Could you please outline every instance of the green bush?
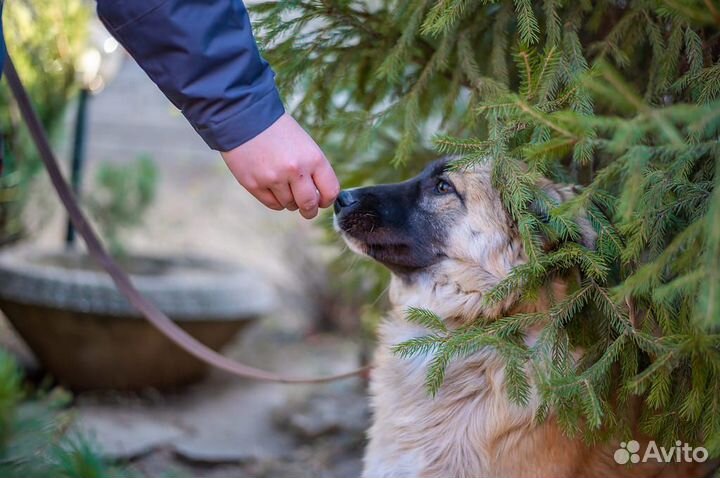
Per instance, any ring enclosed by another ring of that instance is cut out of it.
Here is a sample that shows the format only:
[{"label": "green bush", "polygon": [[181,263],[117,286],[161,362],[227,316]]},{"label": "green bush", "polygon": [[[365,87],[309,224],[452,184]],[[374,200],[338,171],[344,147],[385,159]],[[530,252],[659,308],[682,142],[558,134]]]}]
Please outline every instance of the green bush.
[{"label": "green bush", "polygon": [[[85,47],[89,20],[91,12],[89,5],[82,0],[16,0],[5,4],[3,14],[4,33],[8,51],[31,98],[42,123],[52,138],[56,138],[60,132],[67,105],[72,101],[78,89],[76,78],[76,66]],[[0,245],[16,240],[23,234],[22,211],[28,197],[30,184],[41,168],[40,160],[11,97],[9,89],[5,84],[0,90],[0,111],[4,112],[0,117],[0,129],[5,149],[5,163],[3,173],[0,177]]]},{"label": "green bush", "polygon": [[93,219],[98,225],[104,239],[107,243],[110,250],[114,255],[124,255],[126,251],[122,243],[124,233],[128,230],[141,225],[145,214],[148,208],[154,200],[158,177],[157,170],[153,161],[149,156],[140,156],[135,162],[125,165],[116,165],[109,163],[101,163],[96,178],[94,186],[85,196],[84,201]]},{"label": "green bush", "polygon": [[[429,149],[457,155],[455,166],[459,168],[493,159],[493,180],[509,213],[517,221],[529,260],[486,295],[487,302],[500,301],[515,289],[532,298],[552,275],[576,268],[583,274],[580,286],[548,312],[484,320],[458,330],[440,330],[396,348],[401,355],[434,354],[428,374],[428,390],[434,394],[441,385],[446,364],[455,357],[489,345],[506,358],[508,394],[517,404],[527,403],[529,388],[525,370],[532,370],[543,401],[538,420],[552,408],[568,434],[586,430],[589,440],[628,430],[630,403],[639,398],[643,402],[641,427],[667,445],[679,440],[707,446],[713,456],[720,456],[720,191],[718,184],[720,116],[720,9],[713,0],[664,1],[454,0],[380,0],[376,2],[299,0],[290,2],[264,2],[256,7],[261,42],[287,96],[298,101],[294,112],[318,136],[341,167],[344,181],[353,185],[401,178],[427,161]],[[539,176],[585,185],[581,195],[563,206],[554,204],[535,187]],[[578,209],[587,210],[599,236],[597,250],[587,250],[569,241],[576,234],[571,219]],[[524,326],[544,324],[536,346],[528,348],[521,339]],[[575,365],[569,352],[577,344],[588,344],[584,359]],[[550,252],[538,247],[540,235],[557,239],[558,247]],[[416,311],[407,318],[429,324],[432,311]],[[538,204],[549,220],[535,214]]]},{"label": "green bush", "polygon": [[21,372],[12,358],[6,353],[0,350],[0,476],[7,478],[47,477],[60,478],[102,478],[132,476],[125,470],[110,466],[103,462],[96,448],[86,437],[68,432],[73,416],[65,409],[70,397],[59,389],[47,394],[29,398],[23,389]]}]

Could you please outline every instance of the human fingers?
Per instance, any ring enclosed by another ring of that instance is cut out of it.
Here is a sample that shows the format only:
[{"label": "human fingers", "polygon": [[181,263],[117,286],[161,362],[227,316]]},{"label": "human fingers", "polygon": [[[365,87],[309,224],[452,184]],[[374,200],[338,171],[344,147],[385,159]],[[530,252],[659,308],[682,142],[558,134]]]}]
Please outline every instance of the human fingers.
[{"label": "human fingers", "polygon": [[277,200],[277,202],[285,208],[289,208],[288,206],[295,202],[294,200],[292,192],[288,183],[279,183],[271,186],[270,189]]},{"label": "human fingers", "polygon": [[332,167],[328,161],[324,159],[312,175],[315,186],[320,195],[319,204],[320,207],[325,208],[333,204],[340,190],[340,186],[338,180]]},{"label": "human fingers", "polygon": [[300,176],[290,184],[294,200],[298,207],[302,216],[307,219],[310,219],[316,216],[318,211],[319,194],[310,176],[306,175]]},{"label": "human fingers", "polygon": [[267,207],[274,210],[280,211],[284,209],[283,205],[278,201],[272,191],[268,189],[260,189],[252,190],[248,189],[248,193],[249,192],[259,201]]}]

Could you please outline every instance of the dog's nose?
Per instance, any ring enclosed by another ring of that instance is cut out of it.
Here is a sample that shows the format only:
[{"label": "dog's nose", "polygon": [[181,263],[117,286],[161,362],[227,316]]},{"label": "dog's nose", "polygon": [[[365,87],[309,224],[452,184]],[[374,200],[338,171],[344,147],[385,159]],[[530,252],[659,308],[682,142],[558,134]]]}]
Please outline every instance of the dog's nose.
[{"label": "dog's nose", "polygon": [[334,204],[334,211],[337,213],[343,208],[347,207],[357,202],[357,201],[353,196],[351,191],[342,190],[339,194]]}]

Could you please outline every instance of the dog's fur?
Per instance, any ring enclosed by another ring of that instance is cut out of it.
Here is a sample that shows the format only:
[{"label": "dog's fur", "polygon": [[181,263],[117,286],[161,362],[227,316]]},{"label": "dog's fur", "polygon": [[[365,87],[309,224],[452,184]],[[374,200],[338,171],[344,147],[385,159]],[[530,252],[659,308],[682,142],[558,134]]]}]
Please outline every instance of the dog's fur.
[{"label": "dog's fur", "polygon": [[[431,164],[421,175],[404,183],[344,191],[336,204],[336,227],[353,251],[376,259],[393,271],[390,289],[391,311],[379,329],[379,343],[371,379],[371,400],[374,417],[364,461],[364,478],[403,477],[533,477],[702,476],[706,467],[695,464],[674,465],[646,464],[618,466],[612,458],[620,440],[589,448],[580,440],[565,437],[552,417],[539,425],[533,418],[540,399],[534,393],[527,408],[511,404],[504,389],[504,362],[489,348],[450,363],[443,384],[436,397],[429,396],[424,384],[430,355],[406,359],[393,355],[391,347],[409,339],[429,334],[429,330],[404,320],[409,306],[429,309],[444,319],[450,328],[476,319],[479,315],[490,318],[513,312],[547,309],[550,299],[565,294],[565,281],[558,279],[548,289],[548,295],[531,304],[518,304],[514,297],[491,309],[483,305],[483,294],[508,275],[512,267],[527,261],[516,226],[503,207],[498,192],[492,187],[489,164],[451,173],[443,160]],[[562,201],[573,195],[572,188],[545,181],[539,185],[555,200]],[[595,236],[586,218],[578,218],[585,246],[591,246]],[[538,331],[526,330],[526,340],[531,344]]]}]

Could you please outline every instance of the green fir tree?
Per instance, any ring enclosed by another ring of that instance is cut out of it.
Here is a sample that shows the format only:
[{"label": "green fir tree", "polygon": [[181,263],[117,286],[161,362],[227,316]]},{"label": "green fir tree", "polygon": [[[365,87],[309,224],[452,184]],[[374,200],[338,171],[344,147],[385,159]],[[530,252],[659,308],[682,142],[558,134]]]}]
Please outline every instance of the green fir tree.
[{"label": "green fir tree", "polygon": [[[518,288],[531,298],[556,273],[572,269],[581,271],[581,284],[547,313],[522,314],[448,330],[431,311],[410,310],[407,318],[427,326],[430,335],[397,346],[399,355],[434,354],[427,381],[429,394],[438,392],[447,363],[480,347],[494,347],[506,360],[506,383],[510,398],[521,405],[529,399],[528,370],[535,376],[543,402],[538,419],[552,409],[566,432],[596,439],[627,431],[629,403],[642,400],[641,428],[666,445],[681,440],[708,448],[712,456],[720,456],[720,187],[720,4],[715,0],[474,0],[382,0],[368,1],[298,0],[262,3],[255,7],[258,33],[294,112],[339,163],[343,179],[354,185],[404,178],[439,153],[457,155],[456,168],[493,159],[495,184],[521,232],[529,260],[487,295],[487,302],[499,301]],[[584,186],[578,197],[558,207],[540,194],[535,185],[540,176]],[[585,210],[598,234],[596,250],[589,250],[571,241],[579,232],[571,219],[579,209]],[[529,349],[521,339],[524,326],[545,323],[539,342]],[[560,246],[549,252],[538,247],[540,235],[557,238]],[[577,344],[587,347],[585,357],[575,365],[569,353]],[[538,205],[549,221],[537,217]]]}]

